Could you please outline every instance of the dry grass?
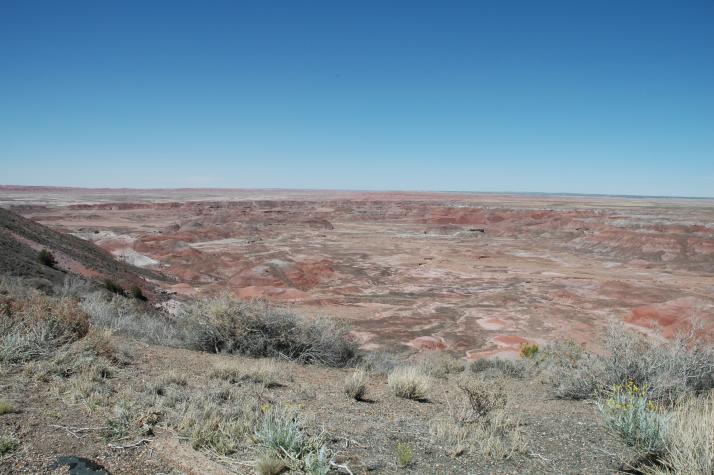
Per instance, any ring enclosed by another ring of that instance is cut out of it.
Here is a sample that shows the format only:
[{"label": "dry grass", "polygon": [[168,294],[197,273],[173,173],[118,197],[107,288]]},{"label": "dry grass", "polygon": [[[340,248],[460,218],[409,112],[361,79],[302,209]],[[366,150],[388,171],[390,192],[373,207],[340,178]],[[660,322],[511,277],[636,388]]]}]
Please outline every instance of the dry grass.
[{"label": "dry grass", "polygon": [[213,379],[217,379],[225,381],[231,384],[236,384],[244,382],[248,382],[261,385],[265,388],[273,388],[283,386],[283,382],[289,379],[283,367],[277,361],[270,359],[255,360],[255,361],[243,368],[229,366],[215,369],[208,375]]},{"label": "dry grass", "polygon": [[0,363],[16,364],[46,357],[61,347],[85,336],[89,329],[89,318],[72,299],[48,297],[41,295],[35,295],[27,299],[16,300],[10,299],[0,301]]},{"label": "dry grass", "polygon": [[177,387],[182,388],[187,386],[188,382],[185,376],[173,370],[163,374],[149,384],[149,390],[153,393],[159,396],[166,396],[170,391],[170,387]]},{"label": "dry grass", "polygon": [[210,449],[221,455],[229,455],[235,452],[245,442],[260,419],[261,413],[260,403],[255,397],[234,391],[229,387],[216,390],[212,392],[204,391],[195,394],[185,403],[178,408],[176,426],[177,430],[182,434],[188,436],[194,449]]},{"label": "dry grass", "polygon": [[422,372],[419,368],[412,366],[395,368],[388,376],[388,385],[394,395],[398,397],[408,399],[420,401],[424,401],[428,399],[428,394],[431,387],[431,382],[429,377]]},{"label": "dry grass", "polygon": [[678,405],[672,413],[666,432],[666,447],[664,453],[664,466],[652,469],[651,474],[682,474],[689,475],[714,473],[714,394],[704,398],[689,398]]},{"label": "dry grass", "polygon": [[267,451],[260,455],[256,461],[255,468],[257,475],[279,475],[289,468],[283,460],[273,454],[272,452]]},{"label": "dry grass", "polygon": [[344,391],[349,397],[359,401],[364,400],[367,390],[366,384],[368,377],[366,372],[362,369],[358,369],[346,377],[344,384]]},{"label": "dry grass", "polygon": [[503,381],[499,380],[486,380],[481,378],[465,377],[459,380],[458,387],[462,392],[465,397],[466,407],[466,411],[460,415],[461,421],[468,422],[481,418],[498,409],[505,409],[507,402],[507,395],[505,391]]}]

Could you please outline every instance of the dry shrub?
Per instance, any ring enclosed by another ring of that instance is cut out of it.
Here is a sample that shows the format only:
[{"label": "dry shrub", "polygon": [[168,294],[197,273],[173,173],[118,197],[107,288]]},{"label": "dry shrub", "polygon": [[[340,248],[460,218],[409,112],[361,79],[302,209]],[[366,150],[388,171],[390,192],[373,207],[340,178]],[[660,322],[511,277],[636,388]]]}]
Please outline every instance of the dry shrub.
[{"label": "dry shrub", "polygon": [[405,367],[397,367],[388,375],[388,385],[391,390],[397,397],[419,401],[423,401],[427,400],[431,384],[430,378],[422,372],[418,367],[411,366]]},{"label": "dry shrub", "polygon": [[610,387],[631,381],[640,387],[648,387],[651,400],[669,405],[689,392],[700,392],[714,388],[714,350],[694,340],[693,334],[681,335],[672,341],[658,342],[639,334],[627,331],[620,325],[610,327],[604,338],[605,353],[601,356],[587,353],[575,343],[568,343],[549,348],[547,358],[556,396],[573,399],[591,398],[607,392]]},{"label": "dry shrub", "polygon": [[4,297],[10,299],[28,299],[39,294],[38,289],[34,286],[30,280],[23,278],[14,276],[0,275],[0,302]]},{"label": "dry shrub", "polygon": [[437,351],[430,351],[425,353],[421,353],[416,359],[416,364],[421,370],[425,374],[431,377],[445,379],[450,375],[462,373],[465,369],[466,365],[465,361],[456,358],[448,353]]},{"label": "dry shrub", "polygon": [[380,374],[387,375],[396,367],[400,365],[402,360],[396,355],[392,353],[381,351],[371,351],[364,354],[361,359],[361,367],[367,371]]},{"label": "dry shrub", "polygon": [[515,378],[523,378],[529,370],[529,362],[521,360],[512,360],[497,358],[482,358],[472,362],[469,368],[471,372],[479,374],[501,376],[505,376]]},{"label": "dry shrub", "polygon": [[460,417],[465,422],[472,421],[483,417],[495,410],[505,408],[507,401],[507,396],[505,391],[503,382],[499,380],[487,380],[479,378],[474,378],[464,377],[458,383],[458,387],[462,392],[465,397],[466,405],[466,410]]},{"label": "dry shrub", "polygon": [[348,329],[336,320],[321,318],[313,320],[304,318],[284,308],[274,306],[262,301],[241,301],[226,296],[197,301],[183,309],[182,317],[189,345],[192,349],[216,353],[222,352],[233,353],[254,357],[280,357],[307,364],[320,364],[337,367],[342,367],[352,363],[357,355],[357,347],[348,334]]},{"label": "dry shrub", "polygon": [[366,382],[368,378],[366,372],[362,369],[358,369],[346,377],[344,384],[344,392],[350,397],[358,401],[363,401],[367,391]]},{"label": "dry shrub", "polygon": [[21,300],[7,299],[0,302],[0,362],[11,363],[21,363],[48,356],[58,348],[84,337],[89,329],[89,318],[79,307],[73,299],[57,298],[40,295],[35,295],[27,299]]},{"label": "dry shrub", "polygon": [[444,416],[437,418],[431,422],[430,431],[433,442],[442,446],[449,455],[456,456],[471,450],[478,450],[482,455],[495,459],[509,459],[514,453],[523,451],[525,446],[518,422],[509,406],[509,399],[503,382],[498,380],[464,377],[457,383],[462,395],[461,400],[453,404],[449,401],[449,412]]},{"label": "dry shrub", "polygon": [[55,294],[61,297],[79,299],[89,295],[93,288],[92,284],[86,280],[72,274],[67,274],[64,279],[62,285],[55,287]]}]

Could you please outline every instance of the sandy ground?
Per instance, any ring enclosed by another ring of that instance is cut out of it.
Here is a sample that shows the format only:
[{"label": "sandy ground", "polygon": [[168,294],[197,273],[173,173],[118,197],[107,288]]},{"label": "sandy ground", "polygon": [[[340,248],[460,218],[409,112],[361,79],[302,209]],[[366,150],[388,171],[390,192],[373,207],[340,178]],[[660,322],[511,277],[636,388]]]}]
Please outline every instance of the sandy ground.
[{"label": "sandy ground", "polygon": [[183,295],[202,295],[228,291],[245,298],[262,297],[284,302],[307,314],[326,314],[349,320],[365,348],[444,348],[470,358],[514,355],[524,341],[544,342],[566,337],[591,344],[611,319],[670,336],[696,322],[706,334],[714,329],[714,200],[566,196],[421,193],[390,193],[254,190],[89,190],[0,187],[0,204],[52,227],[91,240],[122,260],[175,277],[180,284],[165,284],[168,291]]}]

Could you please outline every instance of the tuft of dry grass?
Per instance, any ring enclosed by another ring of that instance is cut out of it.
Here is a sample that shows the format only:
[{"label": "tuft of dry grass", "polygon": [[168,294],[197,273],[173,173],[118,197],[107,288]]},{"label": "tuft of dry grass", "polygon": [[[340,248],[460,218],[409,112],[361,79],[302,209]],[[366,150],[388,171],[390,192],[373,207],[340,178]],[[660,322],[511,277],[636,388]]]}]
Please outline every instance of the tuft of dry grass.
[{"label": "tuft of dry grass", "polygon": [[388,375],[388,385],[395,396],[402,398],[419,401],[423,401],[427,400],[429,391],[431,387],[431,382],[428,376],[423,373],[419,368],[412,366],[397,367]]},{"label": "tuft of dry grass", "polygon": [[279,475],[289,468],[282,459],[276,456],[270,451],[266,451],[259,456],[255,463],[255,468],[257,475]]},{"label": "tuft of dry grass", "polygon": [[362,369],[357,369],[346,377],[344,384],[344,392],[350,397],[358,401],[363,401],[367,391],[366,382],[368,378],[366,372]]},{"label": "tuft of dry grass", "polygon": [[395,447],[395,454],[397,459],[397,463],[399,467],[404,468],[409,467],[413,463],[414,457],[414,452],[410,445],[404,442],[398,442]]},{"label": "tuft of dry grass", "polygon": [[153,393],[159,396],[166,396],[170,387],[187,387],[188,382],[185,376],[173,370],[163,374],[158,378],[150,383],[149,389]]},{"label": "tuft of dry grass", "polygon": [[12,404],[8,401],[4,399],[0,399],[0,415],[3,415],[12,413],[16,412],[16,410],[13,404]]}]

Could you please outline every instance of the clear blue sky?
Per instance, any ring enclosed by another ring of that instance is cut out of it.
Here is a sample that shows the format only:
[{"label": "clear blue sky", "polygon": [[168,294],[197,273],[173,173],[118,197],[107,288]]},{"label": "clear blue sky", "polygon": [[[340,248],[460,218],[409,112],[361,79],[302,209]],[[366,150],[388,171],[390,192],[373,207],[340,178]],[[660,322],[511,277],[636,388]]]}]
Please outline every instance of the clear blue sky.
[{"label": "clear blue sky", "polygon": [[466,1],[460,2],[332,1],[45,1],[4,0],[0,4],[0,183],[87,186],[183,187],[191,186],[566,192],[714,196],[714,1]]}]

